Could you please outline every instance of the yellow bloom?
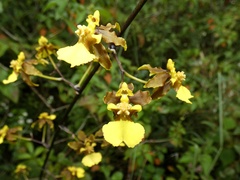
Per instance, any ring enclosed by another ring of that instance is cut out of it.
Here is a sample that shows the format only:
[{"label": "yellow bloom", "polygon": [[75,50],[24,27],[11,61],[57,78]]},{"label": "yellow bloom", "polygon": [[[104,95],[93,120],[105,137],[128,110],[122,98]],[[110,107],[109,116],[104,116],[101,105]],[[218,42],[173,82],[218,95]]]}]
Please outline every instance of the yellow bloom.
[{"label": "yellow bloom", "polygon": [[52,44],[48,42],[48,39],[43,36],[41,36],[38,41],[39,46],[36,49],[37,52],[36,57],[38,59],[39,63],[43,64],[47,64],[49,63],[45,60],[43,59],[45,58],[54,53],[55,53],[58,48]]},{"label": "yellow bloom", "polygon": [[9,129],[7,125],[3,125],[5,126],[1,129],[0,130],[0,144],[2,144],[5,137],[6,136]]},{"label": "yellow bloom", "polygon": [[79,178],[83,178],[85,174],[85,172],[83,168],[73,166],[69,166],[68,168],[67,166],[68,171],[70,171],[72,176],[75,177]]},{"label": "yellow bloom", "polygon": [[97,25],[99,25],[100,16],[99,11],[95,11],[94,15],[89,15],[86,21],[88,22],[88,26],[82,25],[77,25],[78,29],[75,33],[79,36],[79,40],[78,41],[75,45],[62,48],[57,51],[58,57],[59,60],[63,60],[68,63],[71,64],[71,67],[82,65],[92,61],[99,58],[92,52],[91,51],[92,47],[94,44],[98,44],[101,42],[102,36],[101,34],[95,34],[95,29]]},{"label": "yellow bloom", "polygon": [[174,63],[170,58],[167,63],[167,69],[171,72],[169,72],[171,77],[170,82],[171,80],[172,86],[176,91],[177,93],[176,97],[181,100],[187,103],[190,103],[191,105],[191,101],[188,100],[193,97],[191,94],[191,92],[184,86],[182,86],[182,81],[184,81],[186,77],[186,76],[183,71],[181,73],[180,71],[176,72],[175,68]]},{"label": "yellow bloom", "polygon": [[20,52],[17,60],[13,60],[10,62],[10,66],[13,70],[13,71],[9,76],[7,79],[3,80],[3,84],[8,84],[16,81],[19,75],[20,74],[23,80],[30,86],[38,86],[38,84],[33,83],[30,78],[30,76],[42,76],[42,73],[33,66],[36,65],[40,63],[42,64],[46,64],[46,61],[44,60],[25,60],[25,56],[23,52]]},{"label": "yellow bloom", "polygon": [[50,127],[51,128],[55,127],[54,126],[53,122],[52,122],[55,118],[56,120],[56,115],[54,114],[48,115],[48,113],[46,112],[41,113],[38,117],[38,120],[31,125],[32,129],[36,124],[38,124],[38,128],[41,129],[42,129],[43,126],[47,123]]},{"label": "yellow bloom", "polygon": [[133,96],[133,95],[132,91],[128,88],[128,85],[124,82],[123,82],[120,89],[117,91],[115,96],[117,97],[121,96],[120,101],[120,102],[116,104],[112,103],[109,103],[107,107],[108,110],[113,111],[113,112],[115,116],[115,120],[120,120],[118,119],[127,120],[131,120],[131,116],[136,113],[141,111],[142,109],[141,105],[137,104],[138,105],[132,105],[129,103],[129,99],[128,96]]},{"label": "yellow bloom", "polygon": [[8,84],[16,81],[21,70],[22,70],[22,66],[25,59],[25,56],[23,52],[19,52],[21,53],[19,54],[17,60],[12,60],[10,63],[10,67],[13,68],[13,71],[9,76],[7,80],[3,80],[3,84]]},{"label": "yellow bloom", "polygon": [[27,172],[27,166],[23,164],[18,164],[14,172],[14,173],[19,174],[21,173],[26,174]]},{"label": "yellow bloom", "polygon": [[120,121],[109,122],[108,124],[104,125],[102,129],[104,137],[105,140],[110,143],[114,146],[119,146],[122,144],[120,143],[125,143],[128,147],[132,148],[134,147],[141,142],[144,137],[145,130],[144,129],[142,125],[138,123],[136,123],[129,121],[120,120]]},{"label": "yellow bloom", "polygon": [[[109,102],[115,102],[115,103],[109,103],[107,107],[108,110],[113,111],[115,121],[113,122],[109,122],[108,124],[104,125],[102,129],[104,138],[107,142],[111,143],[114,146],[122,146],[123,143],[132,148],[139,144],[144,137],[145,130],[141,124],[132,122],[131,116],[142,110],[142,106],[139,104],[132,105],[129,98],[134,97],[134,95],[128,85],[124,82],[123,82],[118,90],[115,95],[115,98],[111,95],[111,96],[107,98]],[[115,101],[116,97],[120,97],[120,101],[121,102],[117,103]],[[149,102],[148,101],[143,93],[141,93],[146,101]],[[138,102],[137,98],[134,99]]]},{"label": "yellow bloom", "polygon": [[12,142],[16,140],[18,137],[17,133],[22,130],[22,127],[18,126],[19,127],[10,128],[6,125],[1,129],[0,130],[0,144],[3,143],[4,138],[5,139],[8,141],[12,141]]},{"label": "yellow bloom", "polygon": [[92,167],[94,165],[98,164],[100,161],[101,163],[102,157],[101,153],[97,152],[99,153],[95,153],[87,154],[87,155],[83,157],[82,161],[83,165],[87,166],[88,167]]}]

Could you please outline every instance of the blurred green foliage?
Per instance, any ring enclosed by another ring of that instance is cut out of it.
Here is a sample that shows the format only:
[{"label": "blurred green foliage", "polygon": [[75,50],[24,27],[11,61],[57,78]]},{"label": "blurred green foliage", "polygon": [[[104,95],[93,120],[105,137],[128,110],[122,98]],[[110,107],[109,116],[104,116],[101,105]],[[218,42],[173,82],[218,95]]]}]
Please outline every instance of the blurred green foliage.
[{"label": "blurred green foliage", "polygon": [[[240,23],[239,2],[232,0],[219,1],[197,0],[172,1],[160,0],[151,0],[145,5],[124,35],[129,46],[126,52],[118,51],[123,65],[126,70],[141,78],[147,78],[146,71],[137,72],[137,67],[149,63],[153,66],[165,67],[168,58],[172,58],[176,63],[177,69],[185,71],[187,78],[186,82],[193,93],[192,105],[185,104],[177,100],[174,92],[151,104],[147,105],[137,118],[144,126],[146,130],[146,141],[133,149],[128,149],[124,147],[102,149],[98,147],[104,158],[97,168],[86,169],[87,173],[85,179],[152,179],[156,180],[163,179],[171,180],[178,179],[240,179],[240,113],[239,108],[240,100],[238,96],[240,88],[240,60],[239,42]],[[74,33],[77,24],[83,24],[87,15],[99,8],[102,23],[118,21],[122,25],[136,5],[136,1],[108,1],[42,0],[0,1],[0,10],[1,17],[0,26],[0,80],[5,79],[10,72],[8,68],[11,60],[16,58],[18,53],[23,50],[29,58],[34,57],[34,48],[40,35],[45,35],[51,42],[61,46],[75,43],[77,39]],[[117,90],[121,77],[115,61],[110,72],[101,69],[94,77],[84,92],[84,96],[79,100],[70,114],[66,127],[73,132],[83,129],[87,133],[93,133],[99,129],[112,118],[111,112],[107,112],[103,99],[107,91]],[[42,137],[39,131],[33,132],[30,126],[40,113],[47,110],[43,103],[29,87],[20,80],[12,85],[4,85],[0,82],[0,128],[5,124],[11,126],[22,125],[26,136]],[[38,177],[46,154],[46,149],[35,142],[28,142],[21,140],[13,144],[0,144],[0,179],[7,179],[16,178],[13,173],[17,164],[24,163],[32,168],[28,178],[33,179]],[[76,157],[65,144],[71,136],[62,130],[48,164],[48,179],[53,179],[64,167],[73,163],[79,164],[81,157]],[[74,96],[74,91],[60,83],[38,80],[39,85],[38,90],[54,107],[59,108],[58,115],[66,105]],[[70,69],[67,64],[61,63],[61,72],[75,84],[86,68]],[[136,89],[143,87],[132,80]]]}]

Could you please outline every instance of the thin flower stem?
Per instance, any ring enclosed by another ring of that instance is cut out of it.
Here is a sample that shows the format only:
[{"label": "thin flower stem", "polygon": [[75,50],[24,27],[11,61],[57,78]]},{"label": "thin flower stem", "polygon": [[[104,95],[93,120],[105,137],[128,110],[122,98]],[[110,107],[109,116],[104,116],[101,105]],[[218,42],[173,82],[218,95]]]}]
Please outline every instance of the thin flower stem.
[{"label": "thin flower stem", "polygon": [[51,55],[48,55],[48,57],[55,70],[56,70],[61,77],[62,77],[62,75],[55,63],[52,58]]},{"label": "thin flower stem", "polygon": [[64,80],[60,77],[54,77],[41,74],[36,74],[38,75],[34,75],[36,76],[50,80],[56,81],[60,81]]},{"label": "thin flower stem", "polygon": [[38,91],[35,87],[31,86],[30,87],[32,90],[41,100],[46,106],[47,107],[49,108],[51,112],[55,110],[54,109],[47,101]]},{"label": "thin flower stem", "polygon": [[30,138],[19,136],[15,136],[16,138],[21,140],[28,141],[32,141],[32,139]]},{"label": "thin flower stem", "polygon": [[76,90],[75,87],[75,85],[66,79],[65,78],[60,71],[52,58],[51,55],[48,55],[48,57],[50,61],[54,68],[61,77],[63,81],[71,87]]},{"label": "thin flower stem", "polygon": [[115,49],[111,49],[111,51],[115,60],[117,61],[119,68],[121,72],[121,77],[122,83],[124,79],[124,75],[125,75],[132,79],[141,83],[145,84],[148,82],[146,81],[145,81],[134,76],[125,71],[123,67],[122,66],[121,61],[119,60]]},{"label": "thin flower stem", "polygon": [[118,58],[115,48],[111,49],[112,54],[114,58],[117,62],[118,65],[121,72],[121,80],[123,83],[124,78],[124,74],[125,72],[122,66],[121,62]]},{"label": "thin flower stem", "polygon": [[27,141],[31,141],[35,143],[39,144],[47,148],[49,147],[45,144],[47,143],[42,143],[42,142],[35,139],[21,136],[15,136],[16,138],[22,140]]},{"label": "thin flower stem", "polygon": [[93,67],[93,63],[90,63],[90,64],[85,72],[81,78],[79,82],[75,87],[76,87],[80,88],[86,78],[91,71]]},{"label": "thin flower stem", "polygon": [[141,83],[146,84],[147,82],[147,81],[140,79],[130,74],[125,71],[124,70],[124,74],[130,78]]},{"label": "thin flower stem", "polygon": [[45,125],[43,128],[42,136],[42,140],[41,140],[43,144],[45,143],[46,135],[46,130],[47,126]]}]

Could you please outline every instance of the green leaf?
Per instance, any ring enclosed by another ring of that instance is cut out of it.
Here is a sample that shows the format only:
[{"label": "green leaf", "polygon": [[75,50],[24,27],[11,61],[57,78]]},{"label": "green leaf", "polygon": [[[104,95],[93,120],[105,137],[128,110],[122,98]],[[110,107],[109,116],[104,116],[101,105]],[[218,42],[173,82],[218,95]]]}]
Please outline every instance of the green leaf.
[{"label": "green leaf", "polygon": [[34,152],[34,156],[36,157],[43,153],[45,149],[46,148],[41,147],[37,147],[35,151]]},{"label": "green leaf", "polygon": [[[5,42],[0,41],[0,48],[1,46],[0,51],[0,58],[2,56],[9,47]],[[1,10],[1,1],[0,3],[0,12]]]},{"label": "green leaf", "polygon": [[209,172],[212,161],[212,157],[208,154],[204,154],[200,156],[200,163],[203,169],[204,175],[207,175],[205,176],[209,175]]},{"label": "green leaf", "polygon": [[224,118],[223,123],[223,125],[224,129],[229,130],[233,129],[233,128],[237,127],[236,121],[232,118]]},{"label": "green leaf", "polygon": [[225,167],[233,162],[234,162],[234,161],[236,158],[235,153],[233,149],[223,149],[223,150],[220,156],[220,159],[223,164],[224,168]]},{"label": "green leaf", "polygon": [[33,158],[32,157],[30,154],[26,153],[20,153],[17,155],[17,159],[20,160],[25,160]]},{"label": "green leaf", "polygon": [[34,147],[32,143],[28,142],[29,143],[25,143],[27,144],[25,145],[29,153],[33,154],[34,152]]},{"label": "green leaf", "polygon": [[122,180],[123,178],[123,173],[119,171],[115,172],[111,177],[111,179],[118,180]]},{"label": "green leaf", "polygon": [[234,147],[235,151],[240,155],[240,145],[239,144],[235,144]]}]

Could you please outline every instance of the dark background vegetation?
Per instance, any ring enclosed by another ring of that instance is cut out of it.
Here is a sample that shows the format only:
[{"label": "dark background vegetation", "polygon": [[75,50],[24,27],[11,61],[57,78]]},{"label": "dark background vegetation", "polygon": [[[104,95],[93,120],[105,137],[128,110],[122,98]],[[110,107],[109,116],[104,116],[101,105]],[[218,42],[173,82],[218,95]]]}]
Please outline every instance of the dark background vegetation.
[{"label": "dark background vegetation", "polygon": [[[185,83],[194,96],[191,105],[181,102],[175,98],[175,92],[170,91],[165,97],[146,106],[136,119],[143,124],[146,130],[146,139],[142,144],[133,149],[109,147],[105,149],[98,148],[104,158],[97,168],[86,169],[87,173],[85,179],[166,179],[170,180],[179,179],[240,179],[240,113],[239,109],[240,101],[239,97],[240,85],[240,43],[239,39],[240,27],[240,3],[236,0],[184,0],[180,1],[150,0],[145,5],[124,35],[128,45],[128,51],[118,50],[119,55],[125,69],[140,78],[147,78],[148,74],[144,71],[138,72],[136,68],[146,63],[159,67],[165,67],[168,58],[172,58],[176,63],[176,68],[185,72],[187,76]],[[0,80],[5,79],[11,71],[8,67],[12,59],[16,59],[19,52],[24,51],[28,58],[34,57],[36,44],[40,35],[44,35],[53,43],[61,47],[74,44],[78,39],[74,33],[77,24],[85,24],[86,17],[97,9],[101,12],[101,24],[118,22],[122,25],[136,5],[138,1],[103,1],[93,0],[89,1],[59,0],[36,0],[12,1],[2,0],[0,4]],[[121,77],[115,61],[110,72],[101,69],[91,81],[84,93],[83,97],[79,100],[70,114],[66,127],[75,133],[80,127],[87,133],[93,133],[110,120],[111,113],[106,111],[106,106],[103,102],[103,98],[107,91],[117,90]],[[0,84],[0,128],[5,124],[11,127],[22,125],[24,135],[28,136],[32,131],[30,126],[40,113],[48,110],[38,97],[21,79],[10,85]],[[22,141],[12,144],[0,144],[0,179],[12,179],[14,169],[18,163],[24,163],[32,168],[28,178],[37,179],[46,153],[44,148],[35,143]],[[55,107],[60,107],[68,103],[74,96],[74,91],[64,84],[35,79],[40,85],[37,89]],[[65,166],[80,162],[81,158],[76,157],[68,148],[66,142],[57,144],[51,155],[48,166],[49,175],[47,179],[53,179]],[[75,83],[84,71],[84,67],[70,69],[68,64],[61,63],[60,69],[64,75]],[[143,86],[125,77],[125,81],[134,83],[136,89]],[[61,132],[58,140],[71,136],[65,132]],[[33,131],[35,138],[41,137],[41,133]]]}]

